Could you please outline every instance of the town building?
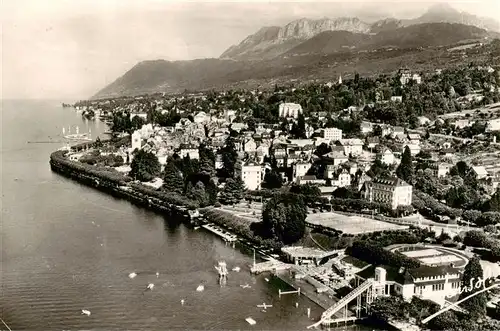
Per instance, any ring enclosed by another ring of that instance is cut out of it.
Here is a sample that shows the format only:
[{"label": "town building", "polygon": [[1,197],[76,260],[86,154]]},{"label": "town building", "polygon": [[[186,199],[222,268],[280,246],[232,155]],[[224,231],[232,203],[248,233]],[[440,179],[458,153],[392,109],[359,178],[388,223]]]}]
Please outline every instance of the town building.
[{"label": "town building", "polygon": [[400,81],[403,86],[407,84],[411,81],[413,81],[417,84],[421,84],[421,76],[418,74],[411,74],[410,70],[408,69],[402,69],[399,71],[400,77]]},{"label": "town building", "polygon": [[343,146],[345,155],[347,155],[358,156],[362,154],[363,142],[359,139],[355,138],[353,139],[344,139],[340,141],[342,146]]},{"label": "town building", "polygon": [[500,131],[500,117],[499,119],[495,119],[491,120],[488,121],[486,127],[485,132]]},{"label": "town building", "polygon": [[336,187],[346,187],[351,185],[351,176],[347,170],[345,169],[344,168],[332,182],[332,185]]},{"label": "town building", "polygon": [[369,122],[362,122],[360,125],[360,127],[361,133],[366,134],[373,132],[373,124]]},{"label": "town building", "polygon": [[473,166],[472,169],[477,179],[484,179],[488,176],[488,172],[486,170],[484,166]]},{"label": "town building", "polygon": [[355,280],[357,287],[369,278],[374,278],[374,286],[381,291],[377,294],[383,296],[398,295],[402,296],[405,300],[410,301],[415,296],[425,300],[431,300],[442,306],[444,305],[446,300],[459,294],[461,286],[461,270],[452,266],[431,266],[423,265],[417,268],[407,269],[403,267],[399,268],[384,265],[380,266],[371,266],[360,271],[355,276]]},{"label": "town building", "polygon": [[342,138],[342,130],[337,128],[325,128],[323,132],[323,138],[329,141],[340,141]]},{"label": "town building", "polygon": [[371,149],[375,148],[376,146],[380,144],[380,138],[378,137],[367,137],[365,142],[367,147]]},{"label": "town building", "polygon": [[286,260],[297,265],[309,264],[313,264],[318,265],[323,259],[334,255],[338,253],[334,252],[326,252],[322,250],[307,247],[297,246],[286,246],[281,248],[282,252],[286,258]]},{"label": "town building", "polygon": [[384,164],[388,165],[392,165],[395,163],[395,159],[394,155],[390,149],[388,148],[384,148],[381,152],[377,154],[377,158]]},{"label": "town building", "polygon": [[462,129],[471,126],[474,122],[468,119],[459,119],[461,120],[456,120],[454,124],[455,128]]},{"label": "town building", "polygon": [[132,143],[131,147],[131,151],[138,150],[140,150],[142,146],[142,141],[141,134],[138,129],[132,133],[131,142]]},{"label": "town building", "polygon": [[333,166],[337,167],[338,166],[349,161],[348,157],[342,152],[333,151],[327,154],[327,156],[333,160]]},{"label": "town building", "polygon": [[245,185],[248,190],[260,190],[263,179],[263,169],[260,165],[250,162],[242,165],[241,173],[242,179]]},{"label": "town building", "polygon": [[300,104],[292,103],[281,103],[279,106],[279,117],[286,118],[298,118],[299,114],[302,114],[303,110]]},{"label": "town building", "polygon": [[318,179],[316,176],[312,175],[305,175],[307,176],[298,177],[297,180],[297,184],[302,185],[306,184],[310,184],[325,185],[326,181],[323,179]]},{"label": "town building", "polygon": [[[397,126],[396,126],[392,128],[391,137],[391,138],[396,139],[404,139],[405,135],[405,131],[403,127]],[[382,135],[385,136],[385,134]]]},{"label": "town building", "polygon": [[193,145],[187,144],[181,144],[179,151],[179,156],[182,158],[189,156],[190,159],[199,159],[199,151],[197,147]]},{"label": "town building", "polygon": [[130,120],[131,120],[135,117],[139,117],[143,120],[146,121],[147,119],[147,113],[130,113]]},{"label": "town building", "polygon": [[412,186],[399,178],[391,177],[386,178],[374,178],[372,181],[365,183],[365,198],[371,202],[376,202],[388,204],[395,210],[398,206],[409,206],[412,202]]},{"label": "town building", "polygon": [[293,176],[292,180],[295,181],[300,177],[306,176],[307,173],[311,166],[311,164],[306,162],[295,162],[297,163],[293,164]]},{"label": "town building", "polygon": [[411,155],[414,156],[420,153],[421,149],[420,145],[415,143],[409,143],[407,144],[403,144],[402,147],[401,152],[402,154],[405,150],[407,146],[410,150]]},{"label": "town building", "polygon": [[452,167],[452,165],[448,163],[437,163],[431,167],[433,171],[434,176],[439,178],[446,177]]},{"label": "town building", "polygon": [[207,122],[210,118],[210,116],[205,113],[206,112],[200,111],[193,118],[195,123],[201,124]]},{"label": "town building", "polygon": [[256,152],[257,148],[257,145],[254,139],[252,138],[248,138],[247,140],[246,138],[243,144],[243,151],[247,153],[252,153]]}]

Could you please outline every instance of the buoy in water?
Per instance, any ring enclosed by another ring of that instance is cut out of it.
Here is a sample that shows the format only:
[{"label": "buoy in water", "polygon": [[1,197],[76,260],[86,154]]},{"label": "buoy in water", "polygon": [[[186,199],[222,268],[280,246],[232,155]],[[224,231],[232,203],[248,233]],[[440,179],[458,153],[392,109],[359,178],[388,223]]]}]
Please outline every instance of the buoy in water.
[{"label": "buoy in water", "polygon": [[184,305],[185,301],[184,299],[181,299],[181,305]]},{"label": "buoy in water", "polygon": [[159,275],[159,272],[156,272],[156,276],[158,279]]}]

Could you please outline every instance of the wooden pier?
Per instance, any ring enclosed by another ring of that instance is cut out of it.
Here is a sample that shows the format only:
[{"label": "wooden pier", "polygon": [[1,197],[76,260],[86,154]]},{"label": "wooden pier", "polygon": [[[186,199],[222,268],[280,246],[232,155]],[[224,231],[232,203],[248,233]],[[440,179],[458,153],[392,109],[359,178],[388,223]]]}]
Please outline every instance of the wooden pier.
[{"label": "wooden pier", "polygon": [[281,298],[281,295],[290,294],[298,294],[300,296],[301,291],[299,286],[299,288],[297,290],[285,291],[281,291],[283,290],[279,289],[279,298]]},{"label": "wooden pier", "polygon": [[217,235],[223,239],[227,242],[234,242],[238,240],[237,236],[226,231],[214,225],[210,224],[205,224],[201,226],[207,230]]}]

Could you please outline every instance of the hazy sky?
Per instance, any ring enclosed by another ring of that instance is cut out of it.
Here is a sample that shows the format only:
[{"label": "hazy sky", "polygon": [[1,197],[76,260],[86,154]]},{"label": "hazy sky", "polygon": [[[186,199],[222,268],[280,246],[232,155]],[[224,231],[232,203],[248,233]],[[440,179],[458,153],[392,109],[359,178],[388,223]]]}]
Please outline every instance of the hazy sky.
[{"label": "hazy sky", "polygon": [[448,2],[457,9],[467,11],[473,14],[500,19],[500,0],[487,0],[383,1],[306,1],[296,2],[274,1],[190,2],[150,0],[0,0],[0,13],[2,29],[0,80],[1,98],[45,98],[72,99],[87,98],[114,80],[140,61],[155,59],[180,60],[209,57],[218,57],[223,51],[263,26],[274,25],[283,25],[294,19],[305,17],[311,18],[349,16],[356,16],[366,20],[389,16],[404,18],[417,17],[435,2]]}]

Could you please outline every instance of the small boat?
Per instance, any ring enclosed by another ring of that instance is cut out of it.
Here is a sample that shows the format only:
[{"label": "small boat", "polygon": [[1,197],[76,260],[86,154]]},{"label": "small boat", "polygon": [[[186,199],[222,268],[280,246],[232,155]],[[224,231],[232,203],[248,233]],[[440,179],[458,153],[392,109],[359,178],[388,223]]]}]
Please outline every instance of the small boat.
[{"label": "small boat", "polygon": [[85,315],[90,316],[91,314],[92,313],[88,310],[82,309],[81,311],[83,315]]},{"label": "small boat", "polygon": [[250,325],[255,325],[256,323],[256,322],[253,318],[249,317],[245,319]]},{"label": "small boat", "polygon": [[269,279],[267,278],[264,279],[266,280],[264,281],[269,282]]},{"label": "small boat", "polygon": [[134,272],[131,273],[127,276],[131,279],[135,278],[135,277],[138,275]]},{"label": "small boat", "polygon": [[258,308],[263,308],[265,309],[274,307],[272,305],[268,305],[265,303],[264,303],[260,305],[257,305]]},{"label": "small boat", "polygon": [[195,225],[194,230],[197,230],[201,227],[197,226],[196,226]]},{"label": "small boat", "polygon": [[234,267],[232,270],[232,271],[239,272],[240,272],[241,268],[240,270],[240,267],[236,266],[238,267]]},{"label": "small boat", "polygon": [[200,292],[204,291],[204,285],[199,285],[196,289],[197,292]]},{"label": "small boat", "polygon": [[149,283],[147,287],[147,289],[152,290],[153,289],[155,285],[153,283]]},{"label": "small boat", "polygon": [[250,288],[252,287],[248,284],[243,284],[245,285],[240,285],[240,287],[245,288]]}]

